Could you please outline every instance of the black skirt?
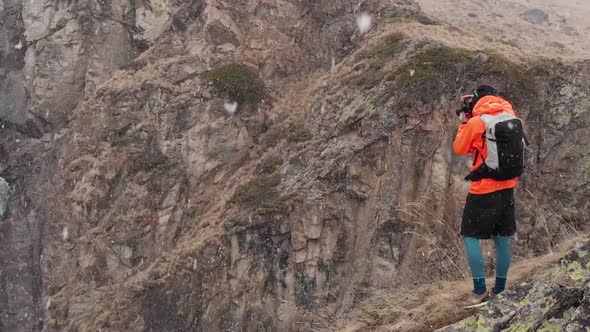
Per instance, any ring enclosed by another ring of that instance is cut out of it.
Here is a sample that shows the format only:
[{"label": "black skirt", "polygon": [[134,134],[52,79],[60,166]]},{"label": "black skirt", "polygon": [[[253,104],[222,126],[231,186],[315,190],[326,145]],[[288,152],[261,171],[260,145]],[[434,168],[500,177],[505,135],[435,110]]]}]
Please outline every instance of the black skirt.
[{"label": "black skirt", "polygon": [[515,210],[514,189],[510,188],[486,194],[468,194],[463,215],[461,230],[461,235],[481,239],[489,239],[493,236],[510,236],[514,235],[516,231]]}]

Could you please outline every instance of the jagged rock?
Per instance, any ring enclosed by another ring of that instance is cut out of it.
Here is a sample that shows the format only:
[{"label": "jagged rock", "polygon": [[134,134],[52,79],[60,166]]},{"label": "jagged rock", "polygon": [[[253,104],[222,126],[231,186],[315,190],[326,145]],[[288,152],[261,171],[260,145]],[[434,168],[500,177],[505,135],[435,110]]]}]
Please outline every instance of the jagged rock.
[{"label": "jagged rock", "polygon": [[563,258],[559,265],[548,271],[542,277],[531,277],[531,280],[522,283],[506,291],[490,302],[474,316],[452,325],[438,330],[447,332],[468,331],[584,331],[590,328],[590,316],[586,315],[590,312],[589,292],[590,288],[590,241],[585,245]]},{"label": "jagged rock", "polygon": [[7,209],[7,204],[10,197],[10,186],[6,181],[4,178],[0,177],[0,219],[4,217],[6,213]]},{"label": "jagged rock", "polygon": [[529,22],[535,24],[544,24],[549,22],[549,18],[548,14],[544,11],[540,9],[530,9],[524,12],[524,18]]},{"label": "jagged rock", "polygon": [[[24,26],[20,14],[22,3],[14,0],[8,1],[0,7],[0,19],[3,23],[0,29],[0,56],[2,63],[0,70],[0,112],[0,118],[6,121],[22,125],[31,119],[31,115],[24,112],[27,103],[25,86],[24,84],[25,78],[21,70],[25,64],[26,41],[24,35]],[[17,45],[21,47],[14,47]]]},{"label": "jagged rock", "polygon": [[40,139],[43,142],[47,143],[51,141],[53,135],[49,133],[44,134]]},{"label": "jagged rock", "polygon": [[[170,6],[169,1],[152,1],[148,3],[144,2],[135,2],[135,13],[131,12],[128,15],[135,18],[137,26],[141,29],[140,37],[152,43],[168,29],[171,16],[171,12],[175,9]],[[134,9],[131,8],[126,10],[132,11]]]},{"label": "jagged rock", "polygon": [[217,46],[225,44],[230,44],[235,46],[239,46],[239,30],[233,20],[222,12],[212,7],[208,7],[206,11],[207,19],[204,30],[206,40],[212,45]]},{"label": "jagged rock", "polygon": [[322,226],[323,226],[321,221],[317,215],[313,215],[310,220],[308,220],[304,223],[305,227],[305,234],[308,239],[319,239],[321,235],[322,230]]}]

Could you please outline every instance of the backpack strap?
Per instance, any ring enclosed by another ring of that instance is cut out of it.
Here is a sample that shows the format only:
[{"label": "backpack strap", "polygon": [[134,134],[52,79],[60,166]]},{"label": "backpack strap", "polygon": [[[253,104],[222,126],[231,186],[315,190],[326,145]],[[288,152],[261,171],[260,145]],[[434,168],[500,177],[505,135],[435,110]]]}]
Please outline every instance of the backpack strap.
[{"label": "backpack strap", "polygon": [[[485,160],[483,156],[483,152],[478,149],[476,149],[476,155],[474,159],[473,160],[473,164],[471,165],[475,166],[479,157],[481,157],[482,161],[485,162]],[[482,142],[482,147],[483,149],[486,139],[486,134],[485,129],[481,136]]]},{"label": "backpack strap", "polygon": [[[481,167],[486,165],[485,163],[485,159],[483,155],[483,151],[478,150],[476,150],[476,156],[473,161],[473,165],[471,166],[475,166],[477,162],[478,158],[480,158],[481,156],[482,161],[482,165],[475,170],[470,172],[464,179],[467,181],[471,181],[475,178],[477,178],[476,173]],[[482,150],[485,146],[486,142],[489,138],[487,138],[487,132],[488,128],[487,121],[484,120],[481,115],[477,115],[484,124],[484,130],[481,136],[482,142]]]}]

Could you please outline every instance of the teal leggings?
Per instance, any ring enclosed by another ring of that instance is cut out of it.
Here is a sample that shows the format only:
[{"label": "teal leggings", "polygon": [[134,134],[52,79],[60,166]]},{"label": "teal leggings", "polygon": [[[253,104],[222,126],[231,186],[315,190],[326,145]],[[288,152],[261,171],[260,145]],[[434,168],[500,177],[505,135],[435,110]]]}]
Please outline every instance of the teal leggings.
[{"label": "teal leggings", "polygon": [[[497,294],[498,293],[504,290],[506,280],[511,261],[510,242],[509,237],[503,236],[495,236],[494,239],[496,250],[496,286],[494,290]],[[463,237],[464,244],[466,249],[467,257],[468,261],[476,287],[481,289],[481,284],[483,281],[483,288],[485,291],[485,279],[484,260],[481,251],[479,239],[468,237]]]}]

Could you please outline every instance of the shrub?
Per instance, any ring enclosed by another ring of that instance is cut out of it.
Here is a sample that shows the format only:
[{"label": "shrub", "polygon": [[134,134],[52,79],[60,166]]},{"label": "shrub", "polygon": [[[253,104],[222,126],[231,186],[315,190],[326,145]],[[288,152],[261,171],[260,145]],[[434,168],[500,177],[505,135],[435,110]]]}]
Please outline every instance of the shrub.
[{"label": "shrub", "polygon": [[291,193],[283,195],[276,197],[267,203],[256,208],[255,212],[259,215],[282,214],[287,214],[290,206],[290,202],[297,199],[298,195],[295,193]]},{"label": "shrub", "polygon": [[305,127],[306,126],[302,123],[297,123],[290,127],[288,138],[287,136],[288,140],[290,142],[298,143],[296,142],[303,142],[309,140],[313,137],[313,135],[309,129]]},{"label": "shrub", "polygon": [[266,206],[279,196],[278,190],[276,188],[281,182],[281,177],[278,175],[263,175],[255,178],[236,190],[236,191],[229,201],[230,203],[251,204],[256,204],[260,206]]},{"label": "shrub", "polygon": [[279,166],[283,163],[283,159],[279,156],[274,154],[271,154],[262,160],[259,166],[259,169],[261,173],[266,174],[271,174],[275,172],[278,166]]},{"label": "shrub", "polygon": [[289,193],[282,195],[276,187],[281,183],[281,178],[279,174],[271,175],[265,174],[253,179],[236,190],[236,191],[229,201],[230,205],[235,203],[255,207],[255,213],[259,215],[284,214],[288,213],[290,202],[298,198],[297,193]]},{"label": "shrub", "polygon": [[264,84],[253,70],[245,65],[233,63],[223,66],[201,74],[200,77],[204,80],[212,82],[215,88],[227,94],[233,100],[239,103],[255,104],[261,101],[264,94]]}]

